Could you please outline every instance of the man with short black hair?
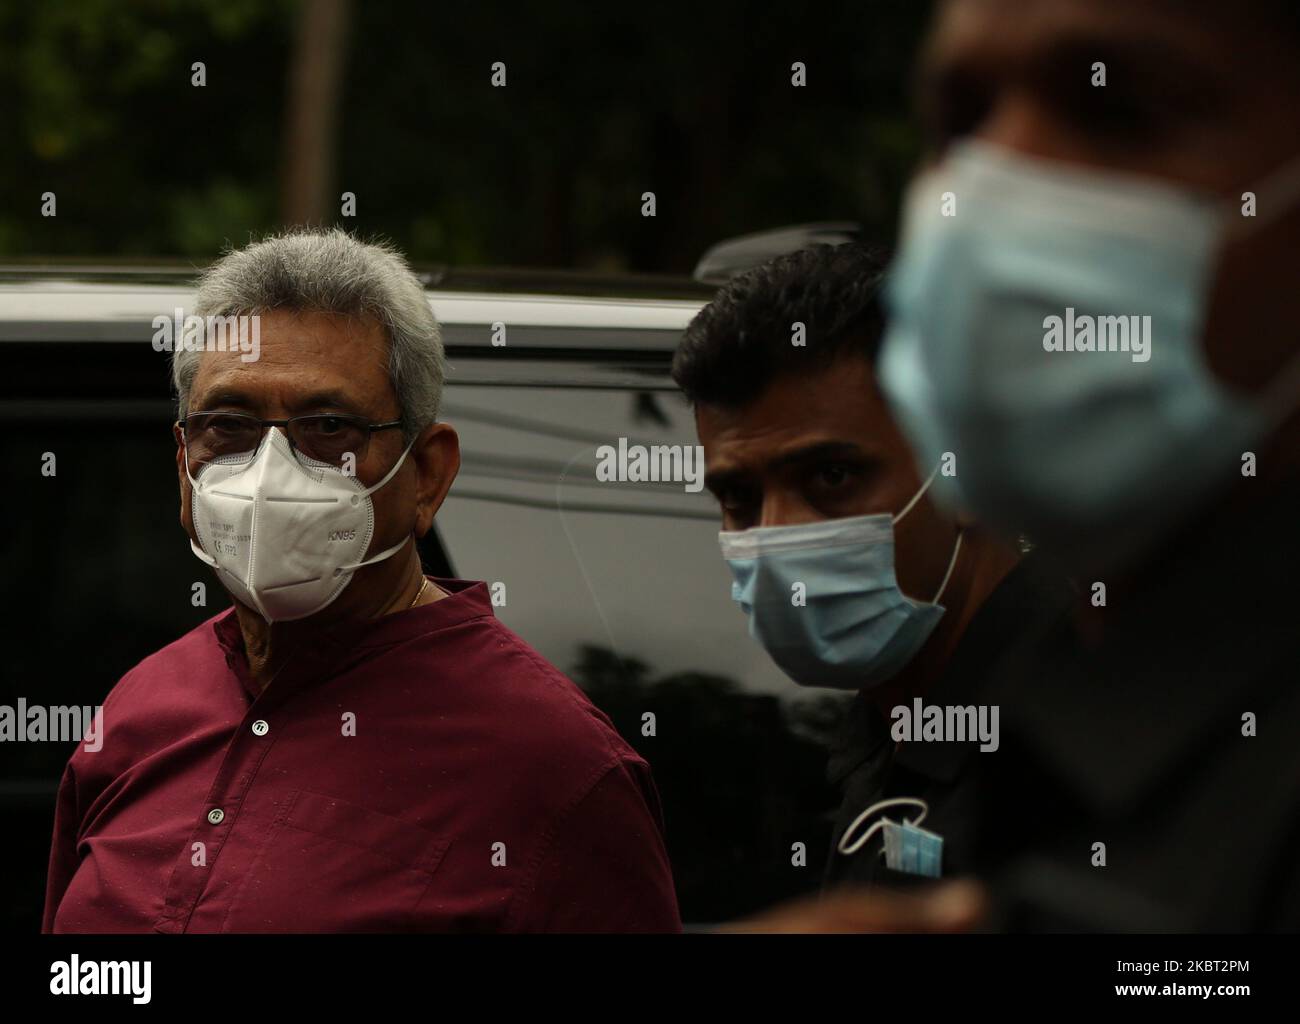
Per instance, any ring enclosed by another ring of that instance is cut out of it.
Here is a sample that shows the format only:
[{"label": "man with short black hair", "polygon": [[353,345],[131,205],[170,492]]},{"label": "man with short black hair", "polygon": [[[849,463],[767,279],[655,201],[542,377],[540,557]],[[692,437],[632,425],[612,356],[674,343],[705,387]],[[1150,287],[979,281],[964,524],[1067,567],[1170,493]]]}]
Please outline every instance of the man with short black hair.
[{"label": "man with short black hair", "polygon": [[[706,461],[706,484],[722,506],[722,548],[736,581],[733,594],[749,617],[750,631],[795,683],[856,691],[829,765],[829,777],[843,792],[826,879],[901,883],[967,871],[968,798],[965,767],[980,747],[996,747],[996,717],[982,712],[992,735],[923,735],[900,724],[913,716],[917,704],[979,709],[989,667],[1022,630],[1061,606],[1064,583],[1042,576],[1032,560],[1018,565],[1015,551],[966,518],[949,518],[934,507],[925,493],[940,466],[917,466],[876,386],[874,362],[884,326],[878,296],[885,263],[883,255],[861,244],[819,246],[785,255],[731,281],[690,323],[674,360],[673,376],[693,406]],[[907,821],[925,828],[927,835],[905,830],[935,856],[911,863],[906,856],[883,858],[886,834]]]}]

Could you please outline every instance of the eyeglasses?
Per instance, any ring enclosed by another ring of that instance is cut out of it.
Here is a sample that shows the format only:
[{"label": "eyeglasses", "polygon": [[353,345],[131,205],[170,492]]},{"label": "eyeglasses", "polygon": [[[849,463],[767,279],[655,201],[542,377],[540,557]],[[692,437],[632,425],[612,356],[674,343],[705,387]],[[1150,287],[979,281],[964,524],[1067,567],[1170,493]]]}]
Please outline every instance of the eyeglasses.
[{"label": "eyeglasses", "polygon": [[401,421],[374,423],[362,417],[340,414],[318,414],[299,416],[284,420],[266,420],[242,413],[228,412],[199,412],[179,421],[184,437],[187,458],[193,463],[207,463],[219,460],[226,464],[240,464],[253,458],[268,427],[284,428],[294,455],[341,468],[351,455],[352,468],[364,457],[372,432],[400,427]]}]

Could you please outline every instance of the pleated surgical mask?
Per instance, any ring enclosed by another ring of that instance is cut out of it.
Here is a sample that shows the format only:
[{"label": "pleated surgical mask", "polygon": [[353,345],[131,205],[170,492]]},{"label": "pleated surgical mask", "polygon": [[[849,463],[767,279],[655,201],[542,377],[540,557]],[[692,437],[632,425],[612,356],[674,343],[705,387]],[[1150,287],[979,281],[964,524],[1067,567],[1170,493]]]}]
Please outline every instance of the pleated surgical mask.
[{"label": "pleated surgical mask", "polygon": [[920,650],[945,612],[939,602],[957,561],[962,535],[958,533],[946,575],[931,601],[917,601],[902,593],[895,576],[894,525],[910,511],[929,486],[934,474],[896,516],[877,514],[794,525],[720,532],[721,551],[733,576],[732,597],[748,615],[750,633],[793,681],[800,685],[853,690],[875,687],[898,673]]},{"label": "pleated surgical mask", "polygon": [[1209,371],[1202,350],[1208,290],[1223,243],[1285,213],[1300,196],[1300,160],[1289,163],[1257,186],[1258,215],[1245,219],[1221,199],[1152,179],[1027,156],[987,142],[970,140],[954,146],[945,161],[920,176],[908,192],[900,252],[885,292],[889,323],[877,366],[881,388],[920,459],[936,461],[953,452],[957,472],[935,488],[938,503],[964,509],[1007,536],[1022,533],[1077,568],[1127,562],[1200,503],[1240,465],[1239,458],[1296,404],[1300,358],[1294,359],[1259,399],[1234,393]]},{"label": "pleated surgical mask", "polygon": [[[852,856],[868,843],[877,831],[883,832],[883,850],[886,867],[895,871],[935,878],[942,874],[943,837],[919,826],[929,812],[928,804],[920,798],[897,797],[884,799],[871,805],[858,815],[846,829],[837,845],[837,852],[846,856]],[[898,822],[882,815],[859,836],[854,835],[866,821],[888,808],[911,805],[920,809],[916,817]]]}]

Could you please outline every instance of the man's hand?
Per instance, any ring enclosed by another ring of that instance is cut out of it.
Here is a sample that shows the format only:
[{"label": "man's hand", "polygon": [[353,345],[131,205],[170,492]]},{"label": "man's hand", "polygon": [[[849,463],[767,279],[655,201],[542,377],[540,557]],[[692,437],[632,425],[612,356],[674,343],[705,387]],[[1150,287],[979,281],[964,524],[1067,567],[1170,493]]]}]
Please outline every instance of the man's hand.
[{"label": "man's hand", "polygon": [[918,890],[914,893],[855,887],[839,888],[819,897],[804,898],[783,904],[752,917],[721,926],[716,931],[724,933],[773,933],[796,934],[839,933],[950,933],[970,931],[977,927],[985,912],[986,902],[983,889],[971,881],[953,881]]}]

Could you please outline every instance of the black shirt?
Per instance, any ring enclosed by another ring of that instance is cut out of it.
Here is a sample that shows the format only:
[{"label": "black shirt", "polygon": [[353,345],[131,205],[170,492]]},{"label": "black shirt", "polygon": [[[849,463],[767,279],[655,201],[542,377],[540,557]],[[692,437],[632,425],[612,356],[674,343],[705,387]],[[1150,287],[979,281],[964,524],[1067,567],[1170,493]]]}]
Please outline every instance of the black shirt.
[{"label": "black shirt", "polygon": [[[943,836],[942,876],[968,874],[972,867],[970,851],[977,801],[969,770],[973,760],[997,756],[995,751],[981,751],[979,742],[928,741],[895,743],[890,735],[891,723],[864,691],[851,702],[831,748],[827,778],[842,791],[843,801],[835,816],[831,850],[823,883],[873,883],[901,887],[930,879],[887,869],[883,857],[883,837],[879,831],[853,855],[843,855],[836,850],[846,829],[862,811],[887,797],[920,797],[930,808],[920,826]],[[986,705],[997,666],[1008,647],[1062,619],[1075,599],[1074,587],[1039,556],[1030,553],[1006,575],[969,622],[942,676],[923,697],[924,705]],[[918,811],[910,807],[894,807],[885,813],[893,820],[914,819]],[[860,826],[853,835],[860,836],[865,826]]]},{"label": "black shirt", "polygon": [[1106,607],[1087,610],[1102,626],[1101,643],[1084,644],[1070,617],[1018,648],[994,675],[989,698],[1001,702],[1001,749],[972,765],[978,827],[969,850],[975,870],[993,883],[996,928],[1040,930],[1242,931],[1300,929],[1300,597],[1300,485],[1298,480],[1247,509],[1224,509],[1195,523],[1134,581],[1109,580]]}]

